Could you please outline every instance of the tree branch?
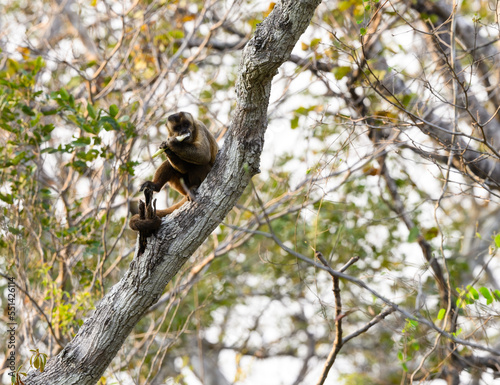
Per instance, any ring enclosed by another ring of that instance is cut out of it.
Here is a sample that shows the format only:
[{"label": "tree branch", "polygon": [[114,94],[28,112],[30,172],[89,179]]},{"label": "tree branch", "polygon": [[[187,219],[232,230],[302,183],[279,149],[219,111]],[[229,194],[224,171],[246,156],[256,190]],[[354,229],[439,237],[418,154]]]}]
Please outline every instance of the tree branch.
[{"label": "tree branch", "polygon": [[[329,266],[325,266],[286,246],[275,234],[262,231],[254,231],[251,232],[274,240],[282,249],[291,255],[305,262],[310,265],[327,272],[332,275],[352,283],[364,289],[401,314],[408,319],[416,321],[426,326],[435,331],[440,335],[458,344],[466,346],[483,351],[491,353],[494,355],[500,356],[500,350],[462,339],[457,337],[435,325],[435,324],[417,313],[413,313],[402,308],[397,304],[393,302],[369,286],[362,280],[333,269]],[[242,231],[246,231],[246,229],[241,228]]]},{"label": "tree branch", "polygon": [[[333,282],[333,290],[335,301],[335,337],[332,349],[325,363],[320,377],[316,385],[323,385],[336,358],[342,347],[344,342],[342,338],[342,319],[346,315],[342,313],[342,305],[340,293],[340,282],[338,277],[331,275]],[[340,272],[344,272],[350,266],[357,261],[360,257],[352,257],[345,266],[340,269]],[[324,266],[330,266],[321,252],[316,251],[315,256],[322,262]]]}]

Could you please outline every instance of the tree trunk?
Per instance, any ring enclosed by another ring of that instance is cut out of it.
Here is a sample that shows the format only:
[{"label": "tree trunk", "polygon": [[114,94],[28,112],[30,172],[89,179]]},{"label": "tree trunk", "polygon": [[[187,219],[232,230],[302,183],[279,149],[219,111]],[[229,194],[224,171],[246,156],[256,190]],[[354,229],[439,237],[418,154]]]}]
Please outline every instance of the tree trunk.
[{"label": "tree trunk", "polygon": [[91,385],[97,382],[119,350],[128,335],[150,306],[156,302],[168,283],[193,253],[219,224],[234,205],[253,176],[258,173],[264,135],[267,124],[267,111],[272,79],[283,62],[288,59],[295,44],[308,25],[320,0],[283,0],[257,28],[254,36],[245,47],[241,61],[236,89],[237,93],[237,106],[233,117],[231,129],[224,141],[224,146],[212,171],[200,188],[197,201],[185,205],[167,218],[156,235],[150,237],[144,254],[136,255],[125,275],[100,302],[91,317],[87,319],[75,337],[58,355],[48,361],[44,374],[33,370],[24,381],[28,385],[48,384],[53,385]]}]

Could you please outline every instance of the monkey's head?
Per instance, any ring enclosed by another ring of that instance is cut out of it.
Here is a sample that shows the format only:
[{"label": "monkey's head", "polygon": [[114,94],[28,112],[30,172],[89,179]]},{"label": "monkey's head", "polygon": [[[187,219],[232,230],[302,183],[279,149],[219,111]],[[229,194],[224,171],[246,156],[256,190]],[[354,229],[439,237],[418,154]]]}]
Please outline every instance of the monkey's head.
[{"label": "monkey's head", "polygon": [[167,119],[167,128],[169,132],[169,137],[176,137],[177,141],[182,142],[191,142],[194,140],[195,130],[195,123],[194,119],[190,113],[186,112],[181,112],[174,114],[170,115]]}]

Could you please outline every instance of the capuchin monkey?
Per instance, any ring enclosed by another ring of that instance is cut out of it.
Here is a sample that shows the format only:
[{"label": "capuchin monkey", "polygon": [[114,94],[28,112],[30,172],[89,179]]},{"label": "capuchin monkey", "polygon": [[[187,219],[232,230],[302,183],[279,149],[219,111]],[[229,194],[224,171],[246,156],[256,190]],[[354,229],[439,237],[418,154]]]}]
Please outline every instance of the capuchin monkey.
[{"label": "capuchin monkey", "polygon": [[[193,197],[192,192],[198,188],[213,166],[219,149],[215,138],[202,122],[194,119],[190,113],[180,112],[167,117],[167,127],[169,135],[168,139],[160,145],[160,150],[152,156],[155,157],[165,151],[167,158],[156,171],[152,181],[146,181],[141,187],[140,191],[145,191],[146,199],[152,196],[152,192],[159,192],[166,182],[173,188],[185,196],[181,201],[166,209],[156,211],[156,217],[152,219],[147,219],[138,214],[134,215],[129,222],[130,228],[149,235],[159,228],[161,224],[161,219],[183,205],[189,199]],[[145,204],[149,207],[151,202]]]}]

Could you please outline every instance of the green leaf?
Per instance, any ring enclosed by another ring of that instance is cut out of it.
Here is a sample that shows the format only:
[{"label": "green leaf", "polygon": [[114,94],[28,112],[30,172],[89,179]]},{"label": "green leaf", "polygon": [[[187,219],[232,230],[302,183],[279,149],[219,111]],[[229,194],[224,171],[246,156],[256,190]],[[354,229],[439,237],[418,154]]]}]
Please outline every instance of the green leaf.
[{"label": "green leaf", "polygon": [[339,80],[341,79],[351,72],[351,67],[347,66],[338,66],[340,67],[336,67],[333,72],[336,79]]},{"label": "green leaf", "polygon": [[181,30],[172,30],[168,32],[168,35],[175,39],[180,39],[184,38],[184,32]]},{"label": "green leaf", "polygon": [[109,113],[113,118],[117,116],[119,111],[119,108],[114,104],[112,104],[109,109]]},{"label": "green leaf", "polygon": [[479,291],[487,301],[487,305],[491,304],[493,302],[493,298],[489,289],[485,287],[481,287],[479,290]]},{"label": "green leaf", "polygon": [[18,165],[23,158],[25,158],[26,152],[24,151],[22,152],[12,159],[12,161],[11,161],[13,165]]},{"label": "green leaf", "polygon": [[347,10],[351,7],[352,3],[349,1],[342,1],[338,3],[338,10],[341,12],[343,12]]},{"label": "green leaf", "polygon": [[33,111],[29,106],[25,105],[23,105],[21,109],[22,109],[23,112],[27,115],[32,116],[36,116],[35,112],[33,112]]},{"label": "green leaf", "polygon": [[500,234],[497,234],[494,239],[495,245],[498,248],[500,248]]},{"label": "green leaf", "polygon": [[470,285],[468,285],[467,288],[469,292],[469,298],[477,300],[479,299],[479,294],[477,290],[473,287]]},{"label": "green leaf", "polygon": [[34,72],[37,73],[38,73],[41,68],[45,67],[45,64],[43,58],[40,56],[38,56],[35,60],[35,65]]},{"label": "green leaf", "polygon": [[416,328],[417,326],[418,328],[419,322],[417,320],[409,319],[407,320],[408,322],[411,326]]},{"label": "green leaf", "polygon": [[89,115],[92,119],[96,119],[96,113],[94,108],[90,103],[88,104],[87,105],[87,110]]},{"label": "green leaf", "polygon": [[59,95],[60,95],[62,100],[67,101],[69,101],[70,97],[69,93],[63,88],[59,91]]},{"label": "green leaf", "polygon": [[298,107],[295,111],[295,114],[300,115],[306,116],[309,115],[309,114],[311,110],[312,109],[308,108],[301,106],[302,107]]},{"label": "green leaf", "polygon": [[91,144],[91,138],[87,137],[81,137],[79,138],[78,138],[72,142],[72,145],[76,147],[83,147]]},{"label": "green leaf", "polygon": [[438,320],[443,320],[446,313],[446,310],[442,308],[441,310],[440,308],[440,310],[437,317]]},{"label": "green leaf", "polygon": [[40,128],[42,135],[46,136],[52,132],[54,130],[55,126],[52,124],[46,124],[48,125],[44,125],[41,127]]},{"label": "green leaf", "polygon": [[15,235],[17,235],[21,234],[21,231],[18,229],[11,226],[8,226],[8,228],[9,232],[10,232]]},{"label": "green leaf", "polygon": [[136,162],[132,162],[130,161],[123,164],[120,167],[120,169],[133,176],[134,174],[134,167],[138,165],[140,163]]},{"label": "green leaf", "polygon": [[12,194],[3,195],[5,194],[0,193],[0,200],[1,200],[9,204],[13,204],[13,201],[14,199]]},{"label": "green leaf", "polygon": [[417,241],[417,240],[419,237],[419,231],[418,227],[414,226],[410,231],[408,237],[408,242],[412,243],[413,242]]},{"label": "green leaf", "polygon": [[99,119],[99,122],[106,131],[117,130],[119,129],[119,126],[117,122],[113,117],[108,116],[104,116]]},{"label": "green leaf", "polygon": [[360,30],[361,37],[362,35],[363,37],[366,33],[366,28],[362,27]]},{"label": "green leaf", "polygon": [[73,168],[77,171],[81,173],[85,172],[85,171],[87,168],[86,162],[85,162],[81,160],[76,160],[74,161],[67,164],[67,165]]},{"label": "green leaf", "polygon": [[57,114],[58,111],[59,110],[54,108],[54,109],[43,110],[41,111],[44,116],[48,116]]},{"label": "green leaf", "polygon": [[316,39],[312,39],[310,45],[311,48],[315,48],[316,47],[320,44],[321,40],[320,38],[314,38]]},{"label": "green leaf", "polygon": [[96,149],[92,149],[88,151],[81,151],[76,154],[77,157],[85,161],[92,161],[96,159],[99,155],[99,151]]},{"label": "green leaf", "polygon": [[408,107],[412,101],[413,100],[417,97],[416,96],[414,93],[409,93],[411,94],[405,94],[403,97],[402,102],[405,107]]},{"label": "green leaf", "polygon": [[438,236],[439,232],[437,227],[431,227],[433,228],[425,229],[423,235],[425,240],[431,240]]}]

